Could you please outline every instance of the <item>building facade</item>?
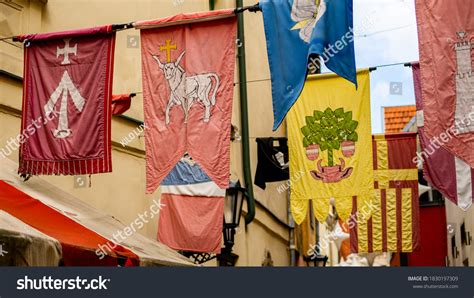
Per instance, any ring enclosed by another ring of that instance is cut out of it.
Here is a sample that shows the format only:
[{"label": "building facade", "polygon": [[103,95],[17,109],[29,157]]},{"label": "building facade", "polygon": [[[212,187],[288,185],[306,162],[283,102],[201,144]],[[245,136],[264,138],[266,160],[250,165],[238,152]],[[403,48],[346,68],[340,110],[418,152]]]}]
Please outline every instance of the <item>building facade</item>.
[{"label": "building facade", "polygon": [[[122,117],[112,117],[112,142],[113,172],[90,177],[52,176],[45,177],[47,181],[74,195],[89,204],[115,217],[125,224],[131,223],[160,196],[159,190],[152,195],[145,195],[145,157],[144,136],[140,124],[143,120],[140,44],[139,31],[132,29],[117,32],[113,94],[137,93],[130,110]],[[0,0],[0,38],[29,33],[38,33],[90,27],[106,24],[116,24],[163,17],[186,12],[207,11],[212,6],[218,9],[235,7],[235,0],[206,1],[202,0],[140,0],[136,1],[118,0]],[[269,183],[266,191],[254,186],[256,217],[246,226],[243,218],[236,234],[234,251],[239,257],[236,266],[259,266],[263,265],[286,266],[291,265],[290,254],[290,226],[287,191],[281,191],[281,183]],[[245,12],[244,16],[246,43],[236,40],[236,46],[245,46],[247,64],[246,68],[249,110],[250,154],[252,181],[257,163],[257,137],[286,137],[285,124],[277,132],[272,132],[273,115],[272,111],[271,88],[262,18],[261,14]],[[20,132],[23,66],[23,46],[8,39],[0,41],[0,149],[6,157],[18,163],[18,148],[13,141]],[[231,145],[231,177],[244,183],[244,177],[241,141],[237,138]],[[235,83],[232,123],[239,131],[241,127],[239,86]],[[156,239],[158,223],[156,219],[147,223],[139,232],[152,239]],[[244,1],[244,5],[253,5],[257,1]],[[238,82],[238,67],[236,67],[235,82]],[[243,217],[248,210],[244,203]]]}]

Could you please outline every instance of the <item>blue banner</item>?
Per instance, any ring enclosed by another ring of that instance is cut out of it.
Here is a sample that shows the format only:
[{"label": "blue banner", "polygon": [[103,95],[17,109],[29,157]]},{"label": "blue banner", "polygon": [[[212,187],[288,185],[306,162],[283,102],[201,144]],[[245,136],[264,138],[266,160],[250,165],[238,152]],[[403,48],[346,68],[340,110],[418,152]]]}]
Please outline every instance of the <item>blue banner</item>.
[{"label": "blue banner", "polygon": [[303,88],[307,72],[309,55],[314,54],[319,54],[327,67],[340,76],[354,83],[357,88],[353,27],[353,5],[352,0],[261,0],[260,4],[263,14],[271,76],[274,117],[273,131],[277,129],[299,96]]}]

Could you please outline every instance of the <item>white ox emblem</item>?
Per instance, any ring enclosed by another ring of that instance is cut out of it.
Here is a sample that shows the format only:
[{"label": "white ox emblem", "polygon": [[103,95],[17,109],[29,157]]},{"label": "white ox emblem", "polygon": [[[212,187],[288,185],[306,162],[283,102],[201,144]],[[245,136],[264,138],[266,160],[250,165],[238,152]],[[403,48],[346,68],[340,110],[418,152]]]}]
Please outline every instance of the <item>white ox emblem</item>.
[{"label": "white ox emblem", "polygon": [[[185,123],[187,123],[190,110],[193,104],[197,101],[201,103],[205,109],[203,120],[205,122],[209,122],[211,114],[211,106],[214,106],[216,102],[216,94],[220,84],[220,80],[217,74],[213,73],[198,74],[193,76],[186,76],[185,71],[179,64],[185,53],[185,51],[183,51],[175,62],[162,63],[156,55],[152,55],[158,64],[160,69],[163,71],[165,78],[168,82],[170,89],[170,97],[166,108],[165,117],[165,123],[167,126],[170,122],[170,118],[169,114],[172,107],[176,105],[181,105],[185,115]],[[215,82],[213,87],[213,78]]]}]

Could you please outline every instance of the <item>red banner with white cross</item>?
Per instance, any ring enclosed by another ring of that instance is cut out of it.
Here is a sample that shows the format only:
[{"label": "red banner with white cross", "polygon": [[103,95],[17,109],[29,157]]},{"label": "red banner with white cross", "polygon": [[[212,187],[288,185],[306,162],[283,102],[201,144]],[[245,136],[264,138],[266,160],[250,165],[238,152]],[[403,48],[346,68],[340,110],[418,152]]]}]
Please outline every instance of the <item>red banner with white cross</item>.
[{"label": "red banner with white cross", "polygon": [[25,45],[24,64],[23,113],[21,131],[17,139],[20,144],[20,159],[19,174],[24,175],[73,175],[111,172],[111,96],[115,35],[110,25],[88,29],[20,36]]}]

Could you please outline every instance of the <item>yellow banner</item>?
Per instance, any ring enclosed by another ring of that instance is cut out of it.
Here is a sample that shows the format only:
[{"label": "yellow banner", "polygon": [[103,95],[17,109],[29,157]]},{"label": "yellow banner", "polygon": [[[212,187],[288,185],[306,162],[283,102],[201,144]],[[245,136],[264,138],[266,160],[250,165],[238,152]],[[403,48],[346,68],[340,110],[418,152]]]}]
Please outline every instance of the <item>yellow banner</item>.
[{"label": "yellow banner", "polygon": [[296,222],[300,223],[305,218],[308,204],[308,200],[312,199],[316,217],[321,222],[326,219],[330,205],[329,200],[334,197],[334,202],[339,215],[343,220],[349,218],[352,208],[352,197],[357,195],[359,202],[370,200],[374,197],[374,180],[370,108],[370,76],[368,70],[358,72],[358,91],[353,85],[343,78],[333,75],[321,75],[309,77],[299,98],[288,114],[287,120],[289,143],[290,169],[290,178],[294,176],[299,179],[291,179],[291,203],[293,215]]}]

